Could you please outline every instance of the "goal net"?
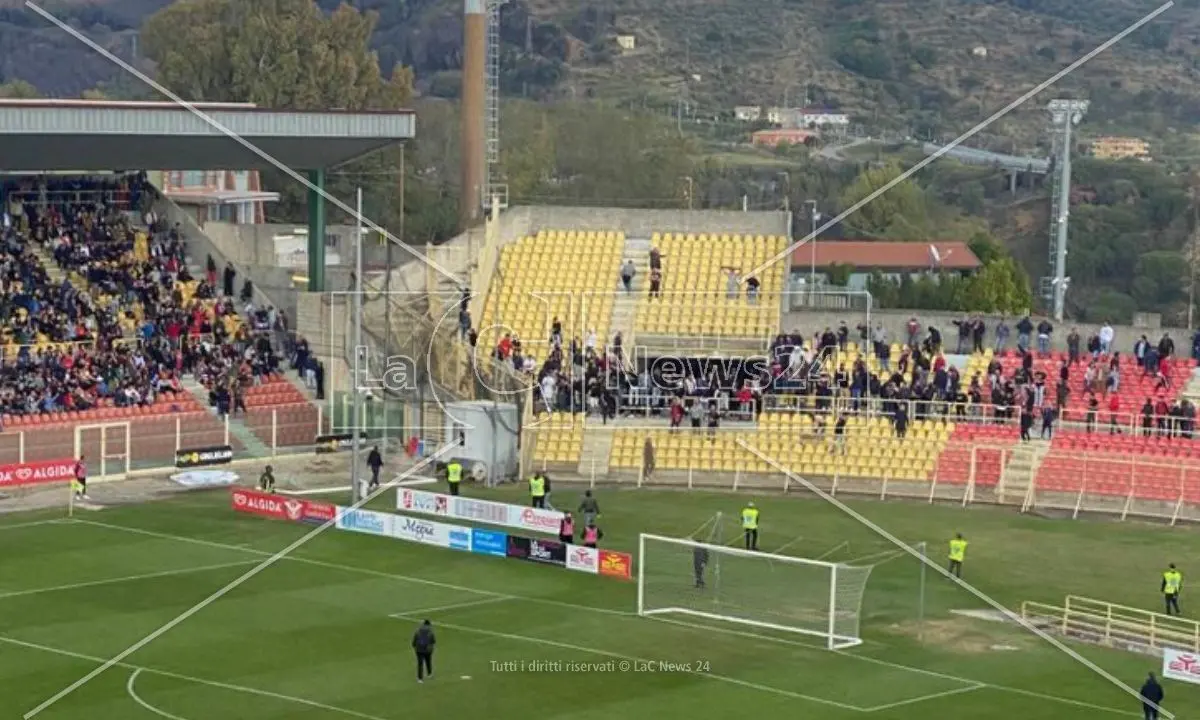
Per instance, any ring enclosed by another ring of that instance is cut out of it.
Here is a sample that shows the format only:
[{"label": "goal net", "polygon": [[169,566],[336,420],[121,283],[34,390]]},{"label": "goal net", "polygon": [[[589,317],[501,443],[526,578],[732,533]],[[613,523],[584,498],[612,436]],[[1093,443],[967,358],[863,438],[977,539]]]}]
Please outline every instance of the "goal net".
[{"label": "goal net", "polygon": [[830,650],[860,645],[860,618],[862,601],[871,568],[854,566],[746,550],[684,539],[641,534],[639,540],[638,587],[638,615],[647,616],[678,614],[822,637]]}]

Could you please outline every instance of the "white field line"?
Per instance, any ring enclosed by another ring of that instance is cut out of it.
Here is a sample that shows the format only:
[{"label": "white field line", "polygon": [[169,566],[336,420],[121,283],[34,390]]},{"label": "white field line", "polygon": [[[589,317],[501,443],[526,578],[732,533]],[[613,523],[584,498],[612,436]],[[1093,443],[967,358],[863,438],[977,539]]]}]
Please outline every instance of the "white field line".
[{"label": "white field line", "polygon": [[890,560],[895,556],[903,555],[905,553],[901,550],[887,550],[873,553],[845,561],[845,565],[858,565],[869,560],[882,561]]},{"label": "white field line", "polygon": [[[1041,639],[1080,665],[1140,702],[1142,698],[1139,692],[1055,637],[977,588],[952,574],[921,551],[909,545],[841,501],[823,490],[807,479],[791,471],[772,457],[743,440],[738,440],[739,445],[773,467],[788,478],[812,492],[825,502],[918,560],[1002,614],[1008,619]],[[1175,715],[1159,708],[1159,714],[1168,720],[1175,720]]]},{"label": "white field line", "polygon": [[844,548],[848,549],[849,543],[844,541],[814,559],[819,561],[824,560]]},{"label": "white field line", "polygon": [[933,153],[915,164],[892,180],[832,218],[803,238],[791,244],[783,251],[741,277],[760,276],[763,271],[782,260],[793,256],[795,250],[810,242],[828,229],[839,223],[897,185],[1039,94],[1174,6],[1174,0],[1169,0],[1039,84]]},{"label": "white field line", "polygon": [[[300,490],[279,490],[280,494],[292,496],[301,496],[330,494],[338,492],[347,492],[353,489],[351,485],[333,487],[315,488]],[[385,489],[400,487],[420,486],[434,484],[438,481],[434,478],[417,477],[407,480],[392,481],[387,483],[381,483],[380,488]],[[399,473],[396,477],[403,477]]]},{"label": "white field line", "polygon": [[983,684],[977,684],[968,686],[908,699],[864,709],[864,712],[870,713],[877,712],[953,696],[988,688],[988,686]]},{"label": "white field line", "polygon": [[[23,720],[30,720],[91,681],[106,671],[231,592],[335,525],[336,517],[313,529],[280,551],[268,557],[245,573],[130,646],[25,714]],[[457,447],[457,443],[450,443],[440,447],[412,468],[410,473],[415,473],[422,467],[433,462],[440,456]],[[387,490],[381,487],[375,492],[367,495],[350,507],[351,511],[359,508]]]},{"label": "white field line", "polygon": [[[755,640],[823,653],[832,652],[867,663],[968,684],[982,684],[993,689],[1050,702],[1055,702],[1120,715],[1140,715],[1096,704],[978,680],[907,665],[845,651],[828,651],[821,645],[731,629],[713,625],[703,625],[655,616],[647,619],[707,633],[718,632]],[[543,605],[621,617],[637,617],[637,613],[528,596],[512,595],[367,568],[289,555],[285,560],[293,562],[393,580],[499,598],[513,599]],[[221,548],[268,557],[268,552],[239,546],[96,521],[78,520],[76,522],[102,528],[204,546]]]},{"label": "white field line", "polygon": [[[651,665],[657,667],[659,661],[613,652],[592,647],[586,647],[558,641],[517,634],[501,632],[442,622],[437,627],[514,641],[535,644],[605,657],[619,661],[621,672],[629,672],[632,664]],[[864,712],[863,708],[839,702],[716,674],[703,672],[691,672],[692,675],[749,689],[857,712]]]},{"label": "white field line", "polygon": [[[383,718],[298,697],[189,675],[121,662],[117,666],[127,669],[242,693],[289,702],[365,720],[384,720]],[[1,643],[96,663],[104,662],[104,658],[9,637],[0,636]]]},{"label": "white field line", "polygon": [[73,522],[70,518],[54,518],[49,519],[11,524],[0,524],[0,531],[26,528],[45,525],[62,524],[69,524]]},{"label": "white field line", "polygon": [[11,598],[54,592],[129,582],[133,581],[198,573],[214,570],[242,566],[257,563],[255,559],[187,568],[182,568],[135,575],[102,579],[42,588],[37,588],[0,593],[0,600]]},{"label": "white field line", "polygon": [[516,599],[514,596],[503,596],[499,597],[490,597],[477,600],[460,602],[394,613],[389,617],[398,617],[419,616],[429,614],[434,614],[450,610],[470,608],[489,604],[493,604]]},{"label": "white field line", "polygon": [[141,698],[137,693],[135,687],[136,679],[143,670],[139,668],[133,671],[129,677],[126,686],[127,694],[139,705],[146,710],[169,720],[188,720],[166,712],[154,706]]}]

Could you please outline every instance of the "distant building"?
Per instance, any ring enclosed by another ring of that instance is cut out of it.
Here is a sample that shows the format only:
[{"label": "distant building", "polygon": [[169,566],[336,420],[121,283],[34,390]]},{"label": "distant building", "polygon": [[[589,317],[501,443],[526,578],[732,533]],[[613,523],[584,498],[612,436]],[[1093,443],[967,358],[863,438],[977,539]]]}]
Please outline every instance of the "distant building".
[{"label": "distant building", "polygon": [[738,106],[734,108],[735,119],[744,122],[756,122],[760,120],[762,116],[762,108],[759,106]]},{"label": "distant building", "polygon": [[797,129],[775,129],[773,130],[763,130],[752,133],[751,140],[753,145],[763,147],[776,147],[782,144],[796,145],[801,144],[810,144],[817,139],[817,134],[810,131]]},{"label": "distant building", "polygon": [[163,195],[184,209],[194,214],[197,224],[202,225],[209,221],[220,221],[243,225],[261,224],[265,222],[265,203],[279,201],[279,193],[262,191],[259,171],[159,171],[148,174],[152,182],[159,187]]},{"label": "distant building", "polygon": [[986,47],[982,46],[975,46],[971,52],[974,57],[982,58],[986,58],[988,55],[988,51]]},{"label": "distant building", "polygon": [[878,271],[886,278],[899,279],[904,275],[916,277],[928,272],[943,272],[969,275],[983,265],[966,243],[961,241],[919,242],[826,240],[818,238],[817,242],[810,242],[794,250],[792,258],[792,280],[796,285],[807,281],[811,268],[816,267],[818,284],[826,281],[828,269],[832,266],[852,266],[847,289],[864,290],[872,273]]},{"label": "distant building", "polygon": [[1139,138],[1110,136],[1095,139],[1091,144],[1091,154],[1095,157],[1100,159],[1115,160],[1133,158],[1150,161],[1150,148],[1147,142]]},{"label": "distant building", "polygon": [[849,126],[849,117],[844,114],[822,109],[802,108],[784,108],[775,107],[767,109],[767,120],[773,124],[786,128],[812,129],[813,128],[826,129],[843,128]]},{"label": "distant building", "polygon": [[634,35],[622,34],[617,36],[617,45],[624,51],[633,51],[636,47],[636,39]]}]

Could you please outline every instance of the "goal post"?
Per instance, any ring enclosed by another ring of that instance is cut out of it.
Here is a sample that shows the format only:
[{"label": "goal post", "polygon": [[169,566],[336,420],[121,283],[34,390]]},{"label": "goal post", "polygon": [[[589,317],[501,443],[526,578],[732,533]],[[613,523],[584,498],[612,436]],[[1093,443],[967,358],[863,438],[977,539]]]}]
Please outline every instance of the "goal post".
[{"label": "goal post", "polygon": [[99,479],[116,476],[128,478],[131,470],[131,445],[132,441],[131,424],[126,420],[105,423],[76,425],[74,436],[74,458],[86,456],[89,467],[89,476]]},{"label": "goal post", "polygon": [[828,649],[843,649],[861,644],[860,629],[861,606],[871,568],[748,550],[649,534],[639,535],[637,610],[639,616],[684,615],[823,638]]}]

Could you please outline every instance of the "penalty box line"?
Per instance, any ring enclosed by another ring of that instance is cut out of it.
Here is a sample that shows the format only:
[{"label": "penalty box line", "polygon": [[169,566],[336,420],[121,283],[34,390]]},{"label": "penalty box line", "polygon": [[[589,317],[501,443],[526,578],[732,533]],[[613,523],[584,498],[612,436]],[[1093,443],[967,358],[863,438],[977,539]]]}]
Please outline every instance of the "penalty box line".
[{"label": "penalty box line", "polygon": [[[118,661],[115,666],[133,671],[135,674],[143,672],[159,676],[232,691],[280,700],[340,714],[365,720],[385,720],[378,717],[348,709],[329,705],[320,702],[298,697],[165,670]],[[0,643],[90,662],[101,663],[105,662],[104,658],[52,646],[0,635]]]},{"label": "penalty box line", "polygon": [[[966,685],[981,684],[992,689],[1044,701],[1053,702],[1119,715],[1132,715],[1125,711],[1084,701],[1017,688],[902,664],[866,655],[840,650],[831,651],[813,644],[712,625],[704,625],[656,616],[643,619],[673,625],[696,632],[729,634],[765,643],[782,645],[821,654],[831,652],[866,663],[962,683]],[[369,576],[497,598],[513,599],[571,610],[589,612],[619,617],[634,618],[639,616],[632,612],[530,596],[512,595],[379,570],[291,555],[283,559],[287,561]],[[229,544],[92,520],[75,519],[76,523],[123,532],[269,557],[270,552]]]},{"label": "penalty box line", "polygon": [[[738,444],[785,475],[789,479],[801,485],[825,502],[885,539],[1004,615],[1008,619],[1040,638],[1068,657],[1140,702],[1144,701],[1140,693],[1098,665],[977,588],[952,574],[938,563],[930,559],[928,555],[910,546],[883,528],[806,479],[792,472],[776,460],[740,438]],[[1160,715],[1168,720],[1175,720],[1175,715],[1150,703],[1157,708]]]}]

